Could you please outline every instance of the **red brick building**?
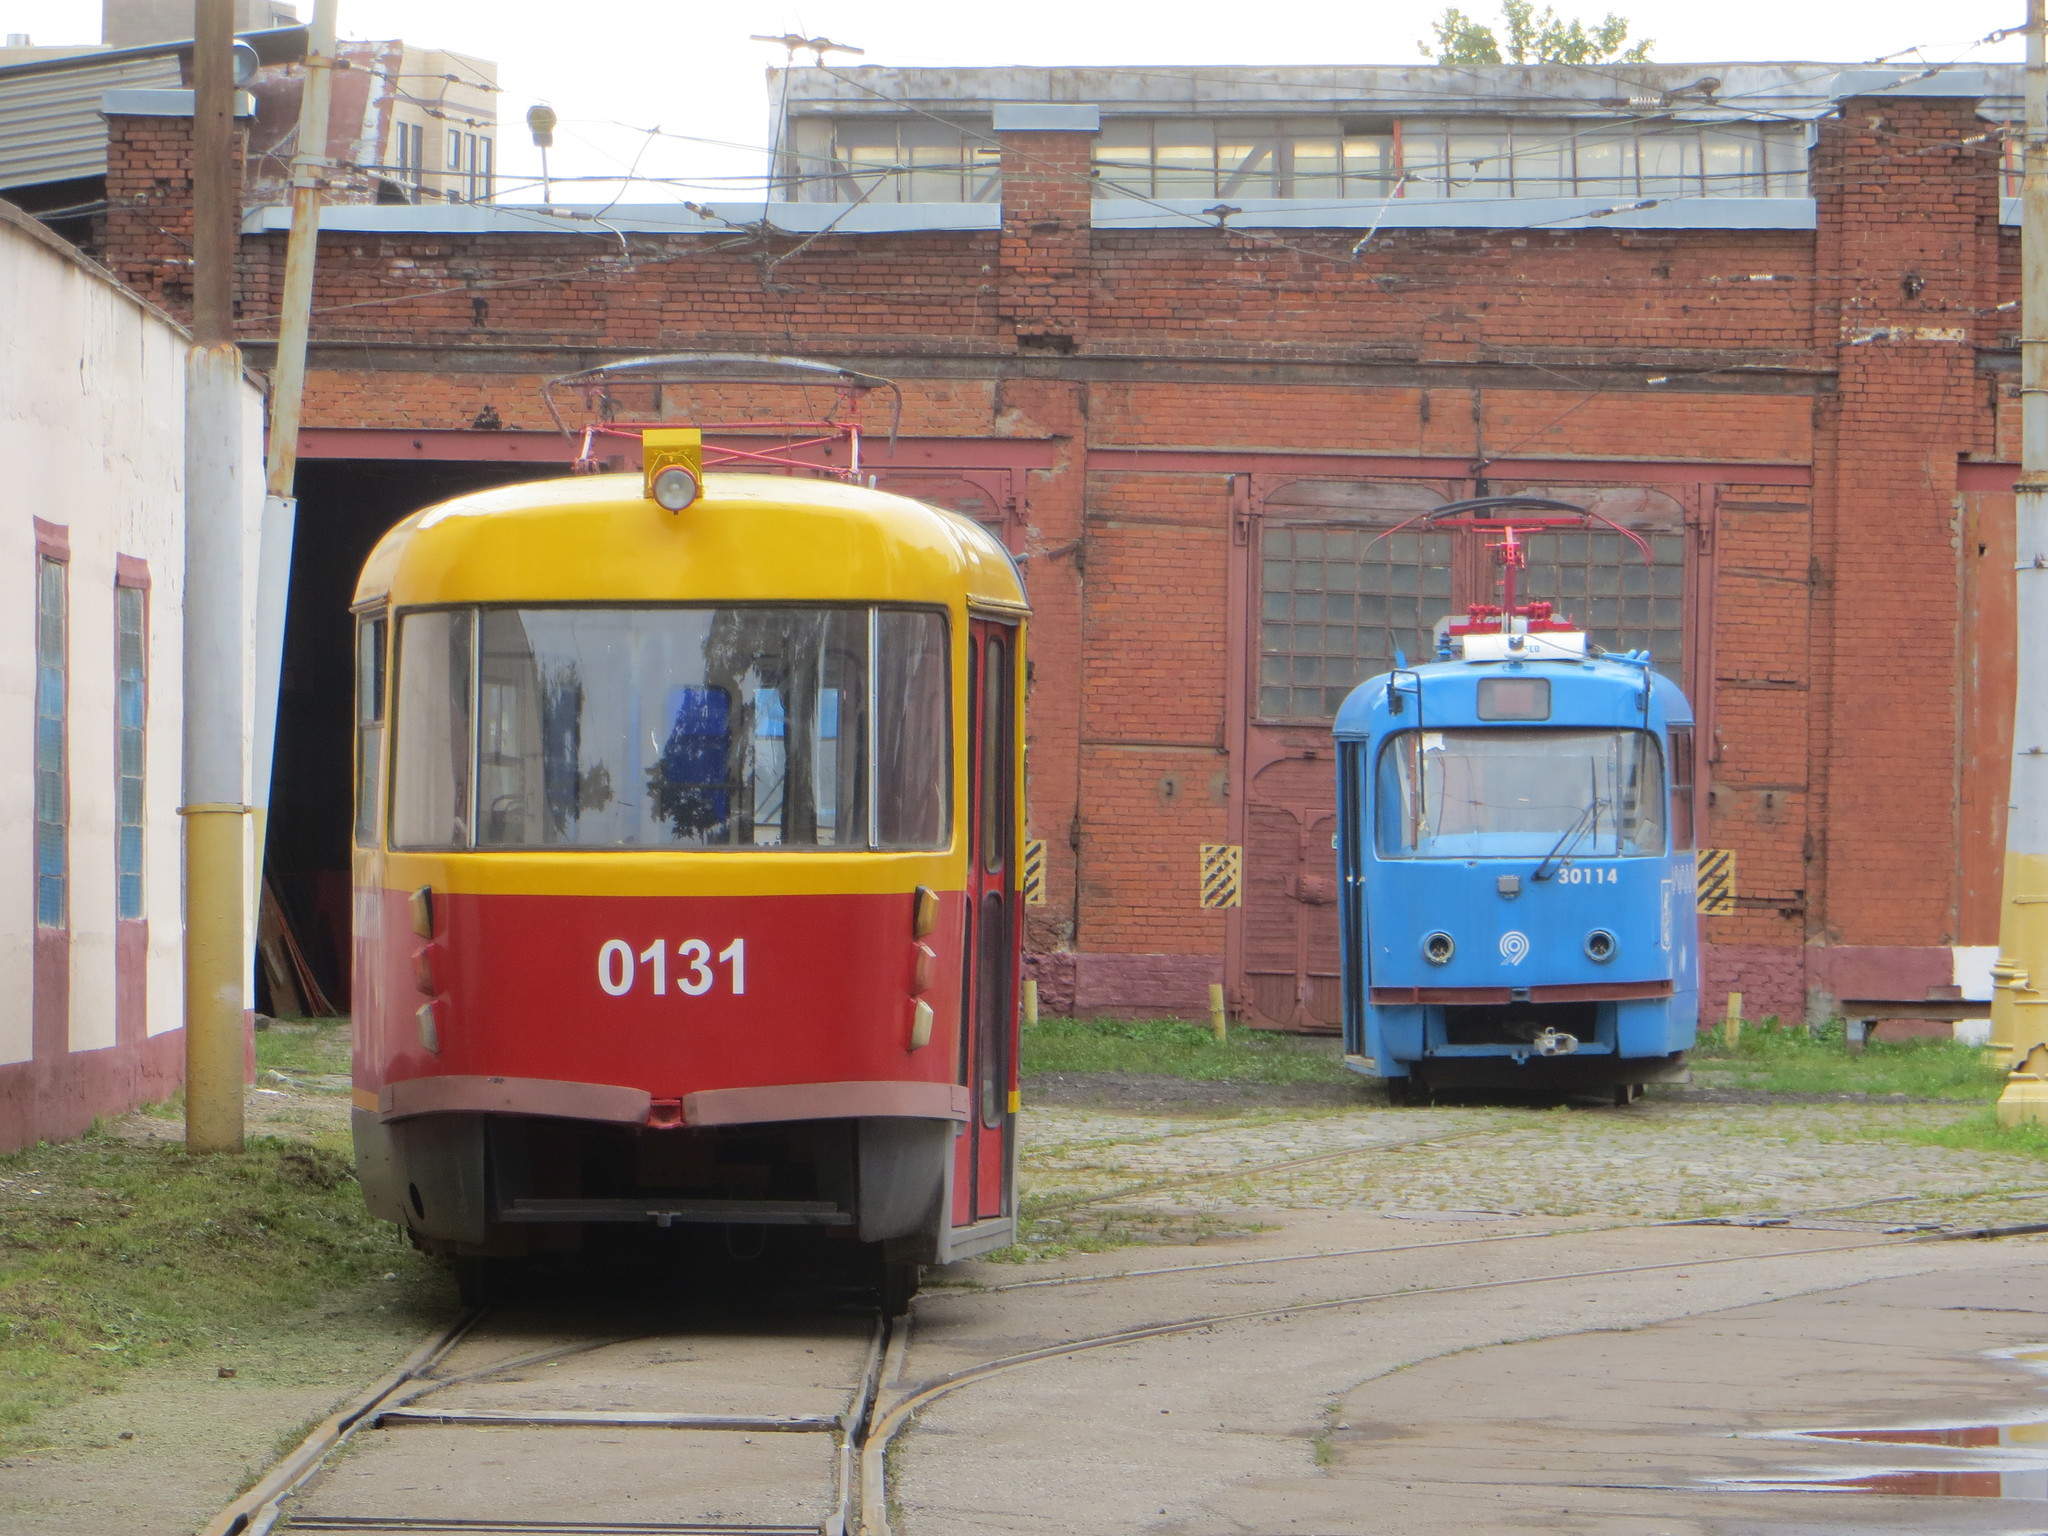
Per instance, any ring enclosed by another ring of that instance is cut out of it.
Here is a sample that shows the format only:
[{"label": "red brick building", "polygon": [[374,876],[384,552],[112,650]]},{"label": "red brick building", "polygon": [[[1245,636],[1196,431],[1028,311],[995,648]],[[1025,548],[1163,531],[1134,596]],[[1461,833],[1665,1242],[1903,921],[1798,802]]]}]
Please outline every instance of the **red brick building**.
[{"label": "red brick building", "polygon": [[[801,353],[889,376],[904,392],[897,443],[870,442],[880,484],[951,504],[997,525],[1024,563],[1037,612],[1030,707],[1030,825],[1048,872],[1030,936],[1048,1009],[1192,1011],[1217,979],[1250,1022],[1327,1030],[1336,1024],[1330,718],[1343,691],[1488,586],[1484,552],[1447,536],[1370,537],[1442,500],[1529,488],[1580,498],[1651,536],[1652,567],[1600,537],[1550,540],[1533,577],[1609,645],[1649,643],[1701,712],[1703,841],[1735,853],[1736,912],[1707,919],[1706,1009],[1741,989],[1751,1016],[1967,1015],[1995,941],[2011,676],[2011,485],[2016,447],[2017,231],[2002,220],[2017,70],[1895,72],[1735,65],[1524,70],[793,72],[776,201],[711,208],[337,208],[323,233],[272,860],[292,906],[346,953],[347,596],[359,556],[392,519],[453,490],[558,469],[573,453],[541,408],[540,380],[611,358],[684,351]],[[137,289],[175,307],[182,299],[182,120],[113,116],[103,260]],[[239,311],[252,362],[265,363],[285,254],[282,211],[251,209]],[[1243,907],[1199,905],[1200,845],[1245,849]],[[716,421],[784,414],[788,401],[742,390],[661,407]]]}]

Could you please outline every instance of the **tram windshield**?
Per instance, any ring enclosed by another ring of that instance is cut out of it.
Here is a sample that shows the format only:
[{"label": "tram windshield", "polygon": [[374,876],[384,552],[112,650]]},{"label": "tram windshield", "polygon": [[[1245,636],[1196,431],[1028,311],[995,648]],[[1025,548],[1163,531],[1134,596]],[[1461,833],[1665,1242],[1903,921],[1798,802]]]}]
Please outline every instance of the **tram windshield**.
[{"label": "tram windshield", "polygon": [[1405,731],[1391,736],[1380,750],[1375,838],[1382,858],[1583,858],[1662,854],[1665,847],[1663,768],[1656,737],[1647,731],[1494,728]]},{"label": "tram windshield", "polygon": [[398,638],[392,825],[394,846],[764,849],[939,848],[950,842],[950,751],[947,632],[944,614],[920,610],[756,605],[717,608],[572,606],[441,610],[403,615]]}]

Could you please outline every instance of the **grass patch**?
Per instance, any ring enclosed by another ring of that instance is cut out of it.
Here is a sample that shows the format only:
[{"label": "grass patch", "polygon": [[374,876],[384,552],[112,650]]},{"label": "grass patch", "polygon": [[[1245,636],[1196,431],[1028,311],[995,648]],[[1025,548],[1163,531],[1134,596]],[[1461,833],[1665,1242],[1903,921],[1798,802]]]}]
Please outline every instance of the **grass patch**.
[{"label": "grass patch", "polygon": [[1942,1126],[1905,1126],[1885,1129],[1880,1133],[1883,1139],[1982,1152],[2014,1154],[2048,1159],[2048,1125],[2028,1122],[2009,1126],[1999,1124],[1995,1108],[1987,1108]]},{"label": "grass patch", "polygon": [[1802,1026],[1778,1027],[1773,1019],[1745,1026],[1734,1051],[1726,1049],[1719,1026],[1704,1026],[1690,1060],[1702,1085],[1784,1092],[1902,1094],[1917,1097],[1983,1101],[1995,1097],[2005,1082],[2005,1072],[1990,1064],[1983,1050],[1949,1040],[1924,1040],[1869,1044],[1860,1052],[1848,1051],[1843,1024],[1838,1019],[1811,1031]]},{"label": "grass patch", "polygon": [[397,1230],[366,1215],[343,1137],[331,1132],[305,1139],[255,1138],[241,1154],[192,1157],[175,1141],[121,1139],[98,1129],[79,1141],[48,1145],[0,1158],[0,1452],[37,1442],[28,1425],[49,1409],[116,1386],[127,1369],[234,1340],[237,1332],[272,1326],[389,1273],[435,1288]]},{"label": "grass patch", "polygon": [[342,1074],[350,1071],[351,1036],[347,1019],[296,1022],[280,1021],[254,1033],[258,1069],[292,1074]]},{"label": "grass patch", "polygon": [[1357,1077],[1342,1067],[1336,1040],[1233,1028],[1225,1042],[1216,1042],[1208,1027],[1175,1020],[1105,1021],[1047,1017],[1022,1031],[1021,1066],[1024,1076],[1051,1073],[1134,1073],[1196,1080],[1285,1084],[1309,1082],[1358,1083]]}]

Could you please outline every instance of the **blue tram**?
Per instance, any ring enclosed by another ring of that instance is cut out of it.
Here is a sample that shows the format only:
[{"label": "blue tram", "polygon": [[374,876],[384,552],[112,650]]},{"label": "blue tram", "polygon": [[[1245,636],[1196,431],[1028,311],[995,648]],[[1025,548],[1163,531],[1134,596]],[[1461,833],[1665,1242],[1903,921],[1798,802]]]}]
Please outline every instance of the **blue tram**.
[{"label": "blue tram", "polygon": [[1373,677],[1350,694],[1336,719],[1346,1064],[1385,1080],[1397,1101],[1445,1087],[1610,1093],[1625,1104],[1649,1081],[1682,1080],[1696,1032],[1698,947],[1695,887],[1692,712],[1679,687],[1652,671],[1648,652],[1602,653],[1546,603],[1515,603],[1524,532],[1605,521],[1559,503],[1506,502],[1550,515],[1501,518],[1496,503],[1463,503],[1429,516],[1430,523],[1502,533],[1503,602],[1438,625],[1438,659]]}]

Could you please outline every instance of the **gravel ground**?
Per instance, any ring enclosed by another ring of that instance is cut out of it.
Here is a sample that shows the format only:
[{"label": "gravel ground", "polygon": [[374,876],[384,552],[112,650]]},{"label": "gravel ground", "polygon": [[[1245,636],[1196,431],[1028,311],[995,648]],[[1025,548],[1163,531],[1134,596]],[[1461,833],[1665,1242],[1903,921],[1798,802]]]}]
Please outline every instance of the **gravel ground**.
[{"label": "gravel ground", "polygon": [[[2048,1208],[2048,1168],[2030,1157],[1955,1150],[1887,1139],[1901,1129],[1944,1125],[1975,1111],[1973,1105],[1906,1101],[1705,1103],[1678,1100],[1596,1110],[1483,1107],[1271,1111],[1193,1124],[1185,1117],[1042,1106],[1024,1117],[1024,1186],[1029,1206],[1050,1214],[1088,1202],[1086,1210],[1251,1218],[1259,1211],[1338,1209],[1402,1215],[1473,1212],[1638,1221],[1808,1210],[1913,1195],[1899,1212],[1875,1211],[1870,1220],[2029,1220]],[[1255,1165],[1346,1153],[1305,1167],[1258,1172]]]}]

